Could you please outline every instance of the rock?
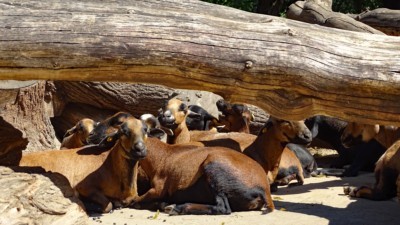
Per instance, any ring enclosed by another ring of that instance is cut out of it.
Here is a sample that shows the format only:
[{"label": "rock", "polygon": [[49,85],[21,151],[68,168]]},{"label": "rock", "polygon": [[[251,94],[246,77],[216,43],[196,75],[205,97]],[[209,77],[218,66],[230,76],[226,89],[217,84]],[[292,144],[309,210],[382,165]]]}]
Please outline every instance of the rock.
[{"label": "rock", "polygon": [[22,169],[13,169],[5,167],[0,167],[0,187],[2,191],[0,193],[0,224],[45,224],[80,225],[89,224],[89,220],[83,208],[82,204],[78,198],[74,197],[73,191],[65,177],[56,173],[34,173],[30,169],[30,173],[18,172],[16,171],[25,171]]}]

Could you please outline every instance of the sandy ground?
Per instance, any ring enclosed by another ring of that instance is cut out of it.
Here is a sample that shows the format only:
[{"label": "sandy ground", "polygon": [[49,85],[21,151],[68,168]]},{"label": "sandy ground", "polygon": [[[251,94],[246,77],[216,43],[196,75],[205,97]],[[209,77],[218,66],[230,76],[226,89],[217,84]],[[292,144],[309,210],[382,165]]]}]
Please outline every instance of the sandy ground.
[{"label": "sandy ground", "polygon": [[334,225],[338,224],[349,225],[349,224],[372,225],[400,224],[400,220],[398,216],[400,211],[400,206],[396,199],[377,202],[364,199],[358,199],[350,198],[343,194],[343,186],[348,185],[356,186],[363,185],[372,185],[374,181],[373,173],[365,173],[353,178],[323,177],[307,178],[303,186],[281,187],[273,196],[276,209],[274,212],[262,215],[260,211],[244,212],[231,213],[231,215],[213,216],[200,216],[196,215],[180,216],[169,216],[164,213],[158,213],[153,211],[128,209],[115,210],[113,213],[101,215],[93,215],[90,219],[91,225],[107,224],[114,225],[135,225],[133,224],[148,225],[162,224],[169,225],[251,225],[265,224],[272,225],[276,224],[285,225],[323,225],[327,224]]}]

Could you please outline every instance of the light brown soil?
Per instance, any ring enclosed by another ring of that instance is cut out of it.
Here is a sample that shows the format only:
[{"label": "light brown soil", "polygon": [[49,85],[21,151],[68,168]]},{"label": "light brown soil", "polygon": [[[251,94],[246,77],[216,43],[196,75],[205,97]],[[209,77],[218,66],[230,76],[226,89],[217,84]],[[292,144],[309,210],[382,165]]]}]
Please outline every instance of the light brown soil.
[{"label": "light brown soil", "polygon": [[274,212],[262,215],[261,211],[243,212],[232,213],[231,215],[213,216],[200,216],[196,215],[180,216],[169,216],[166,214],[143,210],[128,209],[116,210],[112,213],[93,217],[91,217],[91,225],[105,224],[126,225],[154,225],[158,224],[173,225],[263,225],[272,225],[276,224],[283,225],[323,225],[327,224],[334,225],[340,224],[347,225],[351,224],[372,225],[400,224],[399,215],[400,207],[399,203],[395,199],[377,202],[364,199],[358,199],[350,198],[343,194],[343,185],[350,185],[354,186],[365,185],[372,185],[374,182],[374,177],[372,173],[364,173],[357,177],[350,178],[328,177],[316,177],[306,179],[304,186],[284,187],[280,187],[277,193],[273,194],[274,201],[276,208]]}]

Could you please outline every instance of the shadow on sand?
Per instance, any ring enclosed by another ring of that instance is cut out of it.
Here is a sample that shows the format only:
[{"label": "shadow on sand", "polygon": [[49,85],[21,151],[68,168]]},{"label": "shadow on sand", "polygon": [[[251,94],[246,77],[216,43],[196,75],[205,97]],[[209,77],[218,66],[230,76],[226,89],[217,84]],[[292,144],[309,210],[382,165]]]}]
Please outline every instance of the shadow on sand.
[{"label": "shadow on sand", "polygon": [[383,224],[400,224],[399,216],[400,206],[396,200],[380,201],[374,201],[363,199],[352,198],[349,202],[351,202],[344,208],[334,207],[324,203],[324,199],[319,199],[317,194],[310,204],[310,201],[304,202],[299,201],[293,202],[284,201],[286,195],[295,195],[310,192],[315,189],[326,190],[333,188],[338,192],[332,196],[332,200],[337,199],[338,196],[349,198],[343,194],[342,187],[348,185],[355,186],[366,185],[371,186],[375,181],[373,173],[364,173],[357,177],[346,177],[335,180],[315,183],[306,184],[302,186],[284,187],[280,187],[278,191],[274,195],[282,198],[284,200],[278,200],[274,201],[275,205],[278,210],[283,208],[287,211],[315,216],[327,219],[331,225],[344,224],[342,225],[357,224],[363,225],[370,224],[378,225]]}]

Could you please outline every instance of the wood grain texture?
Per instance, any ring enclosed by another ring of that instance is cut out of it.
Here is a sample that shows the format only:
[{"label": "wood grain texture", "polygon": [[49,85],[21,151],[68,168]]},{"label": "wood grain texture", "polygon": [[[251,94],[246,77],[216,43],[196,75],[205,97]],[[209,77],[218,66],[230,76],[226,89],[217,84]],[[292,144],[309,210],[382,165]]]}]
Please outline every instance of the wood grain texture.
[{"label": "wood grain texture", "polygon": [[329,2],[325,2],[320,0],[307,0],[305,1],[298,1],[289,6],[287,13],[288,18],[304,22],[335,28],[353,31],[370,33],[375,34],[384,34],[384,33],[365,24],[365,23],[357,21],[350,17],[345,14],[338,12],[333,12],[331,8],[331,3],[329,6]]},{"label": "wood grain texture", "polygon": [[0,33],[0,79],[29,80],[36,79],[94,81],[112,81],[162,84],[170,87],[212,91],[232,101],[253,104],[276,116],[288,119],[300,119],[316,114],[322,114],[369,123],[394,124],[400,125],[399,115],[400,107],[400,39],[396,37],[358,33],[322,27],[281,18],[255,14],[198,1],[148,0],[107,1],[93,0],[86,1],[30,0],[24,1],[0,0]]},{"label": "wood grain texture", "polygon": [[366,11],[360,14],[355,14],[349,15],[353,18],[383,32],[388,35],[396,36],[400,36],[400,10],[394,10],[383,8],[379,8],[370,11]]}]

